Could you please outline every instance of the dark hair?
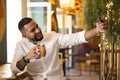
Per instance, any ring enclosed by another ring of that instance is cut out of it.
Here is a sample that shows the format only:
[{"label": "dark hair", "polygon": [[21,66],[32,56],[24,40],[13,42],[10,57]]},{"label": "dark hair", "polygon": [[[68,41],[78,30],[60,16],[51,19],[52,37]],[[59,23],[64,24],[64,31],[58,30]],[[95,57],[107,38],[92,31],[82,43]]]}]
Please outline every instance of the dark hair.
[{"label": "dark hair", "polygon": [[18,27],[21,32],[23,30],[25,25],[32,21],[32,18],[26,17],[24,18],[22,18],[19,22]]}]

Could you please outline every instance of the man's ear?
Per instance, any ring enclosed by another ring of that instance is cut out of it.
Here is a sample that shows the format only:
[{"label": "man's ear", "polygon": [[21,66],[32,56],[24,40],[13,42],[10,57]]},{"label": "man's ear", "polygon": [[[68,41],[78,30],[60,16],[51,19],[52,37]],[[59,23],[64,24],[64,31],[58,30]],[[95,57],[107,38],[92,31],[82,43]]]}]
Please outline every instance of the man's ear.
[{"label": "man's ear", "polygon": [[22,33],[22,37],[26,37],[26,33],[24,29],[20,32]]},{"label": "man's ear", "polygon": [[26,37],[26,36],[25,32],[22,32],[22,37]]},{"label": "man's ear", "polygon": [[22,34],[22,37],[26,37],[26,35]]}]

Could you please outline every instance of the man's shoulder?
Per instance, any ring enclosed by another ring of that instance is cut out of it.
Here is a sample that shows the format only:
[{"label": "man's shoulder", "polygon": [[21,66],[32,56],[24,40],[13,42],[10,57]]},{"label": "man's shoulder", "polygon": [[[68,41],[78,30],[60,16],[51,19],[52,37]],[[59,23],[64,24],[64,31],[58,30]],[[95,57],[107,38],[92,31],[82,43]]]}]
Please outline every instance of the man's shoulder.
[{"label": "man's shoulder", "polygon": [[26,38],[23,38],[17,42],[17,45],[20,45],[28,43],[30,41]]},{"label": "man's shoulder", "polygon": [[44,33],[44,40],[50,40],[57,39],[59,37],[59,33],[57,33],[54,31],[48,33]]},{"label": "man's shoulder", "polygon": [[43,33],[43,35],[46,35],[57,34],[55,31],[50,31],[52,32]]},{"label": "man's shoulder", "polygon": [[59,33],[54,32],[56,31],[52,31],[50,32],[42,34],[45,36],[43,37],[48,37],[57,35]]}]

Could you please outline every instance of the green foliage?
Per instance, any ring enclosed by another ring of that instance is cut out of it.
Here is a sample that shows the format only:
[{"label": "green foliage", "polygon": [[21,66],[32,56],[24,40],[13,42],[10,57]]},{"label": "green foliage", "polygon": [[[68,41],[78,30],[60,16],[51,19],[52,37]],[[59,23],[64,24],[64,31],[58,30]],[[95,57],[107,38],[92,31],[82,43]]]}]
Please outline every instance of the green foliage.
[{"label": "green foliage", "polygon": [[95,24],[99,17],[100,16],[106,14],[106,8],[105,7],[106,3],[105,5],[106,1],[104,0],[86,0],[86,3],[84,9],[84,13],[85,21],[86,29],[88,30],[93,28],[94,26],[95,28]]},{"label": "green foliage", "polygon": [[86,0],[86,3],[84,9],[85,25],[87,30],[91,29],[95,27],[95,24],[99,17],[100,16],[103,18],[107,18],[108,23],[109,27],[109,28],[106,34],[105,34],[107,39],[110,41],[112,40],[114,36],[114,32],[118,34],[119,36],[120,34],[120,3],[119,5],[120,1],[120,0]]}]

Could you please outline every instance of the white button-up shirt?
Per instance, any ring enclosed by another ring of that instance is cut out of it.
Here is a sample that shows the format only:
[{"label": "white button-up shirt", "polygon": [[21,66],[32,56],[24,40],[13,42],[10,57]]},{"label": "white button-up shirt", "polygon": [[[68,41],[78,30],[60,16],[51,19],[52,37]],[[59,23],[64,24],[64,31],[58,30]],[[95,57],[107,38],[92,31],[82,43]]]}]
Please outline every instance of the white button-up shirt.
[{"label": "white button-up shirt", "polygon": [[[35,80],[41,80],[47,77],[59,77],[57,78],[63,77],[63,70],[60,62],[58,53],[60,46],[70,46],[78,44],[85,42],[86,42],[84,35],[85,35],[85,31],[81,31],[81,32],[70,34],[62,34],[53,32],[49,33],[45,33],[44,36],[43,40],[40,42],[38,43],[43,44],[44,44],[46,49],[46,56],[39,59],[32,59],[31,58],[30,63],[28,63],[26,67],[28,72],[34,79]],[[31,47],[36,46],[28,40],[29,39],[24,38],[18,42],[16,46],[15,53],[13,61],[11,65],[12,72],[16,74],[17,73],[22,72],[16,67],[16,63],[21,59],[27,54]],[[59,79],[58,80],[63,80],[61,79],[63,78]],[[54,79],[56,80],[58,79]]]}]

